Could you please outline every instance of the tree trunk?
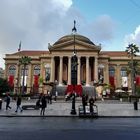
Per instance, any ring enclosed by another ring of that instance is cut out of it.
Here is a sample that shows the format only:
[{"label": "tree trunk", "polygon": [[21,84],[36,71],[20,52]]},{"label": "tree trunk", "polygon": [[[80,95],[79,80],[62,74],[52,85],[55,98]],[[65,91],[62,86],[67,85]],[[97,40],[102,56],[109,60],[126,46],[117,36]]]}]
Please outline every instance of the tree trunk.
[{"label": "tree trunk", "polygon": [[24,85],[25,77],[25,73],[26,65],[24,65],[23,73],[23,77],[22,86],[22,96],[24,93]]}]

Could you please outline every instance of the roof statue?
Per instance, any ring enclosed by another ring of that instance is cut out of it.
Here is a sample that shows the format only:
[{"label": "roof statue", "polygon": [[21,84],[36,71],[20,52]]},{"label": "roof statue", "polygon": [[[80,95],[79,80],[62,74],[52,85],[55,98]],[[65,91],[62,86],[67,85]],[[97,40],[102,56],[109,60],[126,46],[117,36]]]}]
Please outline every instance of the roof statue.
[{"label": "roof statue", "polygon": [[74,19],[74,26],[72,30],[73,33],[76,33],[77,31],[76,26],[75,28],[76,22]]}]

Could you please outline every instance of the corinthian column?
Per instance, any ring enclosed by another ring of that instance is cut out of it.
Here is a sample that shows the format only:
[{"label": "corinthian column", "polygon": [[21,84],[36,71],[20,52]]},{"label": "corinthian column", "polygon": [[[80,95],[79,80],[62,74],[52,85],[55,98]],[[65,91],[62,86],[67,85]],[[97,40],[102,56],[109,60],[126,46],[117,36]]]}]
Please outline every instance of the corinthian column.
[{"label": "corinthian column", "polygon": [[68,57],[68,85],[71,85],[71,57]]},{"label": "corinthian column", "polygon": [[89,86],[89,57],[86,57],[86,86]]},{"label": "corinthian column", "polygon": [[98,61],[97,57],[95,57],[94,66],[94,79],[97,83],[98,79]]},{"label": "corinthian column", "polygon": [[62,85],[62,79],[63,67],[63,57],[60,57],[60,64],[59,77],[59,85]]},{"label": "corinthian column", "polygon": [[78,72],[77,77],[78,75],[77,80],[78,78],[78,84],[81,84],[81,76],[80,69],[81,65],[80,58],[82,57],[78,57]]},{"label": "corinthian column", "polygon": [[30,90],[32,84],[31,85],[32,81],[32,64],[29,64],[28,67],[28,75],[27,80],[28,78],[27,83],[27,87],[30,87],[30,88],[27,88],[27,93],[30,93]]},{"label": "corinthian column", "polygon": [[51,60],[51,74],[50,81],[53,82],[54,82],[54,57],[52,57]]},{"label": "corinthian column", "polygon": [[121,83],[122,85],[121,81],[122,81],[120,74],[120,66],[119,63],[116,67],[115,72],[116,70],[115,74],[116,80],[115,78],[116,82],[115,82],[117,87],[121,87]]}]

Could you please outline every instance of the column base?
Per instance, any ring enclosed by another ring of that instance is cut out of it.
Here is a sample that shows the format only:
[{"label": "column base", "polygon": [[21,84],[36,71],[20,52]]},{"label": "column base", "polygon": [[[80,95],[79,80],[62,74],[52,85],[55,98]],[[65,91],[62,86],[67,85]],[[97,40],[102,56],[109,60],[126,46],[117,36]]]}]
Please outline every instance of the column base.
[{"label": "column base", "polygon": [[61,83],[59,83],[58,86],[63,86],[63,84]]},{"label": "column base", "polygon": [[84,86],[92,86],[88,84],[87,84]]}]

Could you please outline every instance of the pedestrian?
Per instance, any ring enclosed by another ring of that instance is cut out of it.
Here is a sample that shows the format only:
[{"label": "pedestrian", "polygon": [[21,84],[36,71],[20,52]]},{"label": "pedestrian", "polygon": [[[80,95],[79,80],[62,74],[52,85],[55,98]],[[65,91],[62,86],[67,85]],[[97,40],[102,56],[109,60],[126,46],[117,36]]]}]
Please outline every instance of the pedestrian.
[{"label": "pedestrian", "polygon": [[57,101],[58,92],[56,90],[54,100]]},{"label": "pedestrian", "polygon": [[45,108],[47,107],[47,103],[45,95],[43,95],[41,99],[41,110],[40,115],[43,115],[44,117],[45,113]]},{"label": "pedestrian", "polygon": [[93,106],[94,104],[94,99],[91,95],[91,98],[89,100],[90,112],[92,116],[94,112]]},{"label": "pedestrian", "polygon": [[52,104],[52,94],[49,90],[48,92],[48,103],[51,104]]},{"label": "pedestrian", "polygon": [[18,108],[19,109],[21,113],[23,111],[21,107],[21,100],[22,102],[21,96],[19,96],[17,97],[16,106],[17,104],[16,111],[14,112],[18,112]]},{"label": "pedestrian", "polygon": [[86,95],[84,93],[82,96],[82,101],[83,109],[83,113],[86,114],[86,103],[87,105],[86,100]]},{"label": "pedestrian", "polygon": [[5,100],[6,104],[6,110],[8,110],[8,108],[11,109],[10,102],[11,98],[9,94],[6,94]]},{"label": "pedestrian", "polygon": [[86,103],[86,107],[88,104],[88,94],[86,94],[85,97]]}]

